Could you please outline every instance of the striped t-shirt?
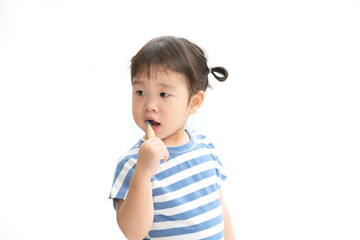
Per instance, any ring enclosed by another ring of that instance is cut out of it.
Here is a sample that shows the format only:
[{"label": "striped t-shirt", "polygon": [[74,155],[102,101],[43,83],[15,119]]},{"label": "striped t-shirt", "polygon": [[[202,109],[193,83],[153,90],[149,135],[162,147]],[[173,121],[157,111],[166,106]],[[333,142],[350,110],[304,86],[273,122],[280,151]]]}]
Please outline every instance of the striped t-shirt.
[{"label": "striped t-shirt", "polygon": [[[170,156],[166,162],[161,161],[160,165],[155,176],[151,179],[154,209],[154,217],[153,224],[148,234],[147,238],[152,239],[180,239],[184,240],[199,239],[224,239],[224,229],[223,214],[219,196],[219,190],[226,176],[222,165],[215,153],[214,147],[207,137],[194,131],[185,129],[191,139],[188,143],[184,145],[173,147],[167,147]],[[139,148],[144,141],[142,138],[138,143],[119,159],[116,169],[113,184],[110,195],[110,199],[125,199],[127,194],[133,172],[134,172]]]}]

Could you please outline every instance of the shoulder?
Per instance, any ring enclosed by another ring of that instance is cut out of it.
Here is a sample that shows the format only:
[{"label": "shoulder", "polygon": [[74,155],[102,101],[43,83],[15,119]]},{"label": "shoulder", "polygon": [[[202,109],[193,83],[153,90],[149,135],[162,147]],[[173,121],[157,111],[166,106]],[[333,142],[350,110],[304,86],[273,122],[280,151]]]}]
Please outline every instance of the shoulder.
[{"label": "shoulder", "polygon": [[119,159],[117,164],[118,164],[123,161],[134,157],[135,155],[136,157],[139,151],[139,149],[141,145],[144,141],[143,140],[139,140],[137,143],[124,153],[123,153]]},{"label": "shoulder", "polygon": [[199,153],[199,156],[203,157],[206,156],[206,157],[211,159],[212,161],[213,159],[216,164],[216,168],[220,167],[224,167],[223,166],[218,156],[217,151],[213,143],[212,138],[207,135],[202,133],[195,130],[190,130],[193,138],[195,139],[196,143],[194,149],[193,147],[193,152]]},{"label": "shoulder", "polygon": [[128,188],[130,184],[130,181],[135,168],[136,163],[139,150],[140,147],[143,142],[142,140],[139,140],[136,144],[121,156],[118,161],[115,170],[113,184],[111,189],[110,198],[113,198],[124,199],[126,195]]},{"label": "shoulder", "polygon": [[188,129],[189,133],[190,131],[192,136],[195,139],[196,143],[196,145],[201,146],[206,146],[213,149],[215,148],[212,139],[208,135],[198,131],[190,129]]},{"label": "shoulder", "polygon": [[134,165],[136,162],[140,146],[144,142],[143,140],[139,140],[136,144],[120,156],[120,157],[117,162],[116,167],[116,174],[121,170],[127,165]]}]

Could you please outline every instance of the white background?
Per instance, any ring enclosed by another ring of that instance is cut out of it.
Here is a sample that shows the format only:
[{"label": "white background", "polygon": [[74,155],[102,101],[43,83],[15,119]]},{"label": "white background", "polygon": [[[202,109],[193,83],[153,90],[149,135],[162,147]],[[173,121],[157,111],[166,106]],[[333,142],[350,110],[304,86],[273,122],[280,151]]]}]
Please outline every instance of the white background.
[{"label": "white background", "polygon": [[229,176],[223,188],[224,198],[230,211],[237,239],[360,239],[360,126],[360,2],[355,0],[331,0],[277,1],[255,0],[233,1],[157,1],[31,0],[0,0],[0,234],[0,240],[30,239],[73,240],[123,239],[116,222],[114,209],[108,197],[117,159],[142,136],[131,117],[130,77],[129,66],[131,57],[150,39],[163,35],[173,35],[188,38],[204,48],[209,58],[209,66],[225,66],[231,75],[224,84],[211,78],[214,89],[208,91],[203,108],[189,121],[189,126],[206,133],[212,137]]}]

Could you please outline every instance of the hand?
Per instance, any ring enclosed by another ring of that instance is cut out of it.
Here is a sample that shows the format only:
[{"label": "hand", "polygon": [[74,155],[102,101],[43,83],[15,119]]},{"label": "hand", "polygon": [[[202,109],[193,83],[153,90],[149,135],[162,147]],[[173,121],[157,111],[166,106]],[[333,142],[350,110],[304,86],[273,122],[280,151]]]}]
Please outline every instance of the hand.
[{"label": "hand", "polygon": [[160,138],[156,137],[152,137],[146,141],[142,144],[139,150],[135,171],[142,176],[149,178],[149,181],[155,175],[160,164],[160,160],[163,156],[164,157],[163,162],[167,160],[169,156],[168,150],[167,150],[166,146]]}]

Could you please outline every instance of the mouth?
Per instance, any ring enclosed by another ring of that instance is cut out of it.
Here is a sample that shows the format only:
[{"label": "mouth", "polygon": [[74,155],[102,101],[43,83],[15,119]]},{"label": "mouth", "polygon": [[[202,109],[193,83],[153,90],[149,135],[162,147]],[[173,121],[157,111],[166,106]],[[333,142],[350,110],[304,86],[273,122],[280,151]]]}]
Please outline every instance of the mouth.
[{"label": "mouth", "polygon": [[150,126],[155,126],[156,127],[160,125],[160,123],[153,120],[146,120],[150,122],[149,123],[152,125]]},{"label": "mouth", "polygon": [[155,132],[159,130],[161,123],[154,121],[156,120],[149,120],[151,119],[147,120],[144,122],[149,121],[150,124],[152,128]]}]

